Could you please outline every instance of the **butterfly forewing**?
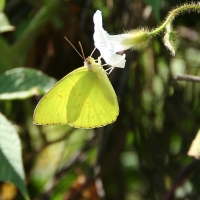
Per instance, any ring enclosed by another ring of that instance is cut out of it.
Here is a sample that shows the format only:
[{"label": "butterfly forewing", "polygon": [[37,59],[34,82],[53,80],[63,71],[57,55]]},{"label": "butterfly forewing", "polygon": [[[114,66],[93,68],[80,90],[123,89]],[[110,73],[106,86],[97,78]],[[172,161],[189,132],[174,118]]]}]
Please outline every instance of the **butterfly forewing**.
[{"label": "butterfly forewing", "polygon": [[57,124],[65,124],[67,123],[66,114],[66,107],[69,95],[73,86],[80,78],[86,74],[88,69],[84,68],[86,67],[81,67],[74,71],[69,74],[63,78],[51,89],[45,94],[38,104],[34,112],[34,116],[33,117],[34,123],[42,125]]}]

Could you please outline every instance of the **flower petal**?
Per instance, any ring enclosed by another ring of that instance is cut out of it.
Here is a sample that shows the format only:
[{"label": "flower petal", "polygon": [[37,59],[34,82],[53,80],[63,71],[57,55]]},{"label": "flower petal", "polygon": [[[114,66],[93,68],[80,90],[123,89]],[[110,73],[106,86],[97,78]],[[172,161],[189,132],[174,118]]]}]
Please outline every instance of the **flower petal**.
[{"label": "flower petal", "polygon": [[[107,64],[111,65],[111,66],[123,68],[125,67],[125,62],[126,62],[125,58],[125,54],[121,55],[116,54],[116,52],[124,50],[121,45],[119,40],[122,38],[123,40],[125,36],[121,37],[121,35],[117,35],[113,36],[110,35],[103,29],[102,24],[102,18],[101,11],[97,10],[93,18],[95,26],[94,29],[95,29],[93,37],[94,37],[95,44],[96,48],[100,51],[101,55]],[[128,35],[126,34],[121,34],[124,35]]]}]

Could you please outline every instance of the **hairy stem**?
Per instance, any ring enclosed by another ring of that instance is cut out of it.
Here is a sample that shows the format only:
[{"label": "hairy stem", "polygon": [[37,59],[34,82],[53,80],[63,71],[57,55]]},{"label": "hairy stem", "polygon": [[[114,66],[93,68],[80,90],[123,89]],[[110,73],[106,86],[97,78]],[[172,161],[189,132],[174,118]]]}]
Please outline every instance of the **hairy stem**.
[{"label": "hairy stem", "polygon": [[164,29],[167,25],[167,24],[172,22],[176,16],[180,14],[180,13],[193,11],[196,12],[200,12],[200,3],[192,3],[188,4],[185,4],[181,6],[176,8],[169,12],[168,17],[167,15],[166,19],[160,26],[149,33],[149,36],[154,36],[164,30]]}]

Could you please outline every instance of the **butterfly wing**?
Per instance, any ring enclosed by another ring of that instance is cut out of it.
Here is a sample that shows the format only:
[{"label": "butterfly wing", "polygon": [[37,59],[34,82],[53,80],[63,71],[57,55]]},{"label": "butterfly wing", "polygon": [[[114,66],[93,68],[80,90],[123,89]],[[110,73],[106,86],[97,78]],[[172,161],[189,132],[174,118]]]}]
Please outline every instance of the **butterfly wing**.
[{"label": "butterfly wing", "polygon": [[45,94],[38,104],[34,112],[33,120],[35,124],[45,125],[62,124],[67,124],[66,106],[67,104],[68,98],[72,88],[79,79],[87,74],[88,70],[88,69],[84,67],[80,67],[69,74],[63,78],[53,87]]},{"label": "butterfly wing", "polygon": [[114,90],[104,70],[100,69],[95,71],[90,70],[86,67],[82,67],[75,70],[66,76],[62,79],[51,89],[45,94],[38,104],[34,112],[33,120],[35,124],[45,125],[62,124],[69,124],[74,127],[79,128],[94,128],[103,126],[111,123],[115,121],[119,113],[119,109],[116,95]]},{"label": "butterfly wing", "polygon": [[100,69],[95,72],[90,71],[84,76],[79,79],[72,89],[68,99],[67,106],[67,117],[68,123],[72,126],[79,128],[91,128],[100,127],[114,122],[118,116],[119,110],[117,99],[115,92],[104,70]]}]

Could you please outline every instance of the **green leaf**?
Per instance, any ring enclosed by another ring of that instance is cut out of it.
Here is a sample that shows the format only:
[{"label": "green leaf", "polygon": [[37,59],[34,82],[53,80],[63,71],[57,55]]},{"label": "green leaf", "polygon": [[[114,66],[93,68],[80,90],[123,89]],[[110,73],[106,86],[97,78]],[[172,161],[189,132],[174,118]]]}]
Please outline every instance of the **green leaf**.
[{"label": "green leaf", "polygon": [[57,81],[53,78],[49,77],[40,71],[34,69],[28,68],[14,68],[16,69],[9,70],[4,73],[0,76],[0,99],[6,100],[19,99],[24,99],[30,97],[34,95],[43,94],[47,92],[56,82]]},{"label": "green leaf", "polygon": [[163,40],[164,44],[170,51],[173,56],[175,55],[176,51],[179,41],[177,34],[177,32],[173,30],[171,23],[168,23],[166,26],[165,30],[166,30]]},{"label": "green leaf", "polygon": [[24,171],[22,163],[21,146],[20,140],[18,135],[13,125],[0,113],[0,180],[3,181],[7,181],[11,182],[16,185],[16,186],[21,192],[26,200],[30,199],[28,194],[24,180]]},{"label": "green leaf", "polygon": [[152,7],[155,17],[158,22],[160,21],[160,8],[161,0],[143,0],[144,2]]},{"label": "green leaf", "polygon": [[5,0],[1,0],[0,3],[0,12],[2,12],[4,10],[5,4],[6,3]]},{"label": "green leaf", "polygon": [[6,32],[8,31],[12,31],[16,28],[14,26],[10,25],[9,21],[5,14],[2,12],[0,12],[0,33]]}]

